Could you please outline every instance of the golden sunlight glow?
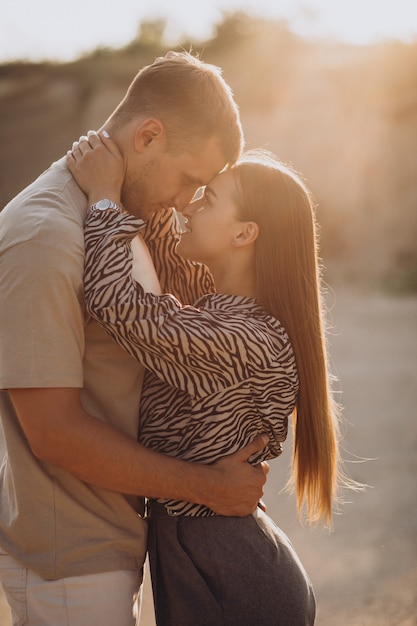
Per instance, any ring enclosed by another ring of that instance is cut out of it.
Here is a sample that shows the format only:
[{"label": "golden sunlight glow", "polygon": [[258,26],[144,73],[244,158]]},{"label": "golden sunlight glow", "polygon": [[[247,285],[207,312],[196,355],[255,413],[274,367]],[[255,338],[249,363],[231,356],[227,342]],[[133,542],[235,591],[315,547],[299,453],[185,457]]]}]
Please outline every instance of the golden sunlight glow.
[{"label": "golden sunlight glow", "polygon": [[17,3],[13,0],[2,0],[0,7],[0,63],[11,60],[24,58],[35,61],[49,59],[67,61],[98,47],[122,47],[135,38],[142,20],[166,19],[165,37],[171,44],[180,40],[184,35],[194,40],[204,40],[210,37],[216,24],[221,23],[225,13],[232,13],[240,10],[269,19],[286,21],[291,30],[304,37],[336,38],[350,43],[365,44],[384,39],[401,39],[409,41],[417,37],[417,4],[414,0],[329,0],[214,0],[204,3],[197,3],[193,0],[179,0],[173,4],[170,0],[118,0],[116,14],[113,3],[104,3],[97,0],[73,0],[63,15],[61,3],[54,0],[21,0]]}]

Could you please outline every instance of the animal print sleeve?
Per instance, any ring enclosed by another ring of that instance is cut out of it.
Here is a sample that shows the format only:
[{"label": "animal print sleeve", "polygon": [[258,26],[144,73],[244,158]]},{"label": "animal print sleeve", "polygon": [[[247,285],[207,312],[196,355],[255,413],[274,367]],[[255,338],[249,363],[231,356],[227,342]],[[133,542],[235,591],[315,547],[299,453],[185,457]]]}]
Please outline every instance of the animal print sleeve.
[{"label": "animal print sleeve", "polygon": [[119,344],[158,376],[174,387],[200,397],[217,392],[247,378],[250,354],[265,356],[258,346],[262,338],[236,319],[190,306],[184,306],[172,295],[157,296],[145,293],[139,284],[133,280],[129,269],[132,258],[130,241],[143,226],[143,222],[132,216],[111,211],[103,212],[93,212],[87,217],[85,234],[86,242],[85,289],[86,305],[89,312]]},{"label": "animal print sleeve", "polygon": [[143,229],[142,234],[150,252],[161,287],[163,293],[173,294],[182,304],[192,304],[203,295],[214,292],[214,282],[211,274],[205,265],[184,259],[175,251],[181,235],[181,228],[179,219],[174,209],[168,209],[153,215]]}]

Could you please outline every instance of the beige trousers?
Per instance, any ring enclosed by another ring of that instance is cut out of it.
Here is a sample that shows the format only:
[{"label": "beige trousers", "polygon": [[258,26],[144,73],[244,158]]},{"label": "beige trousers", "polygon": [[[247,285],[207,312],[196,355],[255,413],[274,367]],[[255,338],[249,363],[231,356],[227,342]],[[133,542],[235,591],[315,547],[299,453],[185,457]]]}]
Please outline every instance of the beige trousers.
[{"label": "beige trousers", "polygon": [[12,626],[134,626],[139,623],[140,597],[140,587],[142,580],[142,572],[126,570],[81,576],[77,576],[56,580],[45,580],[36,573],[28,569],[0,549],[0,580],[12,613]]}]

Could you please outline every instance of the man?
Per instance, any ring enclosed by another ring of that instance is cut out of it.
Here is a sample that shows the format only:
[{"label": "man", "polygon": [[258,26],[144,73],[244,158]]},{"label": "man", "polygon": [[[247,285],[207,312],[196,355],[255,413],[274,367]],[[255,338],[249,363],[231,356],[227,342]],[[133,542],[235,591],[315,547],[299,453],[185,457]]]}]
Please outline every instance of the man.
[{"label": "man", "polygon": [[[214,466],[190,464],[149,451],[137,442],[140,393],[143,369],[127,354],[117,347],[97,324],[85,316],[83,297],[83,226],[87,200],[61,159],[13,200],[0,214],[0,274],[1,278],[0,359],[1,414],[0,469],[0,577],[15,618],[30,625],[123,626],[132,624],[132,597],[138,591],[146,544],[146,526],[142,517],[143,499],[136,496],[170,497],[201,503],[224,515],[248,515],[254,508],[264,485],[266,468],[254,468],[245,461],[265,443],[260,439]],[[187,54],[169,53],[138,73],[123,100],[100,130],[108,131],[121,149],[126,169],[121,201],[128,210],[146,218],[162,208],[186,206],[198,187],[210,181],[216,173],[237,159],[242,147],[242,133],[237,109],[229,89],[218,70]]]}]

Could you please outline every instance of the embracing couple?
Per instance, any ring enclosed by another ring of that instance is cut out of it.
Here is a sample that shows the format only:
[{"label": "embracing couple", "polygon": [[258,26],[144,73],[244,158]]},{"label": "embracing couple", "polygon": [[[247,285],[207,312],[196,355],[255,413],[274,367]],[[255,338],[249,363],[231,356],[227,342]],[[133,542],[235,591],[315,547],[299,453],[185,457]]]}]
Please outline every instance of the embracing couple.
[{"label": "embracing couple", "polygon": [[16,626],[131,626],[139,622],[141,581],[145,554],[149,552],[157,626],[313,625],[316,605],[310,581],[288,538],[265,513],[261,498],[269,460],[282,453],[290,419],[294,428],[293,474],[291,478],[301,515],[305,504],[308,520],[330,522],[339,475],[337,410],[329,384],[314,209],[310,193],[298,175],[269,154],[245,151],[238,109],[219,69],[185,53],[169,53],[138,72],[121,103],[99,130],[79,139],[67,154],[18,195],[0,212],[0,387],[1,438],[0,443],[0,577]]}]

